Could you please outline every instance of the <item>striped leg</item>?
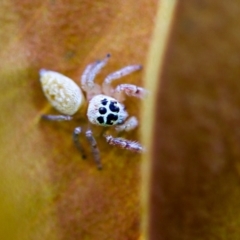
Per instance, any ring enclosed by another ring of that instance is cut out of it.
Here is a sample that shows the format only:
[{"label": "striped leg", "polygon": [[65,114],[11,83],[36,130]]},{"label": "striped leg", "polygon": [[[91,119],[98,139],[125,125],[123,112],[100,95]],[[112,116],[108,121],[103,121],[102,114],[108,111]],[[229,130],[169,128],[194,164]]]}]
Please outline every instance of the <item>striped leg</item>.
[{"label": "striped leg", "polygon": [[140,153],[144,152],[144,149],[140,143],[133,141],[127,140],[123,138],[115,138],[109,135],[105,135],[106,140],[108,144],[115,146],[117,146],[123,149],[129,150],[133,152],[137,152]]}]

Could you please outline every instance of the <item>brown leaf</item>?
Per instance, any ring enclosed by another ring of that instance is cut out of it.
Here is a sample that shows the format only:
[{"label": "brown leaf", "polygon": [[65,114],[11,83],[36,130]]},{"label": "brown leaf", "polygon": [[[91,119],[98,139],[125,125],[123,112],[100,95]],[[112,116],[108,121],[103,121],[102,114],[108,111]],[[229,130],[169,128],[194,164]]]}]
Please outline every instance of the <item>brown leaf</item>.
[{"label": "brown leaf", "polygon": [[[111,60],[98,77],[97,82],[109,73],[126,65],[136,63],[144,64],[153,26],[157,1],[90,1],[34,1],[26,0],[21,2],[13,1],[3,1],[0,5],[1,24],[0,35],[1,39],[0,62],[1,89],[0,104],[1,114],[0,121],[1,131],[0,140],[1,146],[0,157],[1,161],[0,174],[1,185],[0,190],[1,195],[0,206],[1,215],[0,222],[0,239],[102,239],[136,239],[140,236],[139,227],[140,220],[139,191],[139,175],[140,155],[128,152],[109,146],[99,134],[99,129],[96,133],[104,168],[101,172],[97,170],[89,150],[87,160],[83,161],[80,155],[74,147],[71,138],[73,129],[82,122],[51,123],[40,120],[41,114],[53,112],[43,94],[40,86],[38,73],[41,68],[51,69],[62,73],[72,78],[77,82],[85,66],[89,63],[103,57],[108,53],[112,54]],[[135,99],[128,98],[126,104],[129,113],[139,116],[140,109],[140,102]],[[126,77],[123,81],[142,85],[141,71]],[[131,133],[124,134],[124,137],[135,140],[139,140],[137,129]],[[82,136],[84,148],[89,149],[88,145]]]},{"label": "brown leaf", "polygon": [[[240,25],[239,21],[240,7],[239,1],[186,1],[181,1],[162,1],[156,28],[161,34],[161,38],[156,32],[146,78],[147,86],[155,93],[155,97],[146,102],[143,119],[155,113],[153,121],[148,121],[143,129],[143,136],[149,149],[149,154],[146,160],[151,161],[151,166],[144,164],[145,168],[150,169],[151,173],[148,184],[150,189],[148,226],[145,230],[147,239],[181,239],[185,240],[220,239],[239,239],[240,232],[239,203],[240,196],[239,179],[240,136],[239,132],[240,110],[240,59],[239,55],[240,49]],[[149,190],[145,186],[144,191]],[[164,43],[159,44],[160,40]]]}]

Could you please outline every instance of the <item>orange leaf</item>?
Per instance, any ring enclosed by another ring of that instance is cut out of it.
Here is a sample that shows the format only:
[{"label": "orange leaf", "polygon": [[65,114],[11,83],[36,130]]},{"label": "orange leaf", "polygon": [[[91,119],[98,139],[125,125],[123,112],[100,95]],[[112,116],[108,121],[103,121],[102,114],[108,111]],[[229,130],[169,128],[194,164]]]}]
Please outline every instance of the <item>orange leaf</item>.
[{"label": "orange leaf", "polygon": [[[112,59],[95,81],[99,82],[109,73],[128,64],[139,63],[144,65],[152,30],[157,0],[123,1],[36,1],[26,0],[18,3],[14,1],[8,1],[0,4],[1,26],[0,32],[1,40],[1,67],[0,71],[2,92],[0,98],[1,116],[0,120],[1,132],[0,138],[1,148],[0,154],[1,164],[0,170],[1,192],[0,209],[1,213],[0,224],[0,239],[132,239],[136,239],[140,236],[139,227],[140,220],[139,193],[139,177],[140,155],[109,146],[100,135],[100,129],[95,130],[104,168],[102,172],[97,170],[89,150],[87,160],[83,161],[72,143],[71,137],[73,129],[81,123],[76,121],[60,123],[40,121],[41,114],[53,112],[43,94],[40,86],[38,72],[42,68],[58,71],[72,78],[78,83],[81,74],[85,66],[89,63],[103,57],[107,52],[112,54]],[[125,105],[130,113],[139,117],[140,111],[140,102],[135,99],[128,98]],[[142,72],[136,72],[121,81],[142,85]],[[123,136],[135,140],[139,140],[138,129],[130,133]],[[84,148],[89,149],[88,145],[82,136]]]}]

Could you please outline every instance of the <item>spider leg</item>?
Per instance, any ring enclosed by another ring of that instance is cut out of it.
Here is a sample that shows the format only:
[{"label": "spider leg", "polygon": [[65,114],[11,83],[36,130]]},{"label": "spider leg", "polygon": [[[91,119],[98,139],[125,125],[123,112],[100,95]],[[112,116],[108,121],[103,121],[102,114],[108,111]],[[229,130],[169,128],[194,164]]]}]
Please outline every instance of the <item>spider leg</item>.
[{"label": "spider leg", "polygon": [[54,121],[69,121],[73,119],[73,117],[68,115],[42,115],[41,118],[45,120]]},{"label": "spider leg", "polygon": [[84,71],[81,77],[81,85],[82,89],[86,91],[88,87],[89,83],[88,82],[88,78],[91,71],[95,65],[97,63],[92,63],[88,65],[87,66]]},{"label": "spider leg", "polygon": [[95,77],[107,63],[111,55],[109,54],[107,54],[104,59],[97,61],[94,66],[89,75],[89,82],[93,82],[95,78]]},{"label": "spider leg", "polygon": [[129,74],[133,72],[141,69],[143,67],[140,65],[130,65],[128,66],[127,66],[119,70],[108,75],[105,79],[103,83],[104,84],[111,84],[112,81],[120,78]]},{"label": "spider leg", "polygon": [[146,96],[148,92],[147,90],[141,87],[131,84],[119,84],[114,90],[114,96],[117,98],[121,97],[122,93],[124,93],[129,96],[137,97],[138,98],[142,98]]},{"label": "spider leg", "polygon": [[91,130],[87,130],[85,134],[86,134],[86,137],[91,146],[92,151],[94,159],[96,163],[98,169],[101,170],[102,168],[101,160],[100,158],[100,154],[99,150],[97,146],[97,143],[93,135],[92,136],[92,132]]},{"label": "spider leg", "polygon": [[128,119],[121,125],[116,126],[115,128],[118,132],[123,131],[130,131],[137,127],[138,125],[138,121],[136,117],[134,116],[133,116]]},{"label": "spider leg", "polygon": [[143,67],[140,65],[130,65],[123,68],[108,75],[105,79],[103,83],[103,91],[106,95],[110,95],[111,91],[111,89],[110,85],[112,82],[113,81],[129,74],[133,72],[141,69]]},{"label": "spider leg", "polygon": [[100,60],[88,65],[87,66],[84,71],[81,78],[81,85],[82,87],[86,92],[94,88],[94,80],[96,76],[100,71],[107,63],[109,58],[110,58],[110,54],[107,54],[105,58],[101,60]]},{"label": "spider leg", "polygon": [[82,155],[82,158],[85,159],[86,159],[86,155],[84,150],[81,145],[79,140],[79,136],[81,132],[81,127],[76,127],[73,132],[72,138],[73,136],[73,141],[76,147]]},{"label": "spider leg", "polygon": [[107,143],[111,145],[120,147],[120,148],[129,150],[133,152],[137,152],[140,153],[144,152],[144,149],[140,143],[124,139],[125,138],[115,138],[110,135],[105,135],[105,136]]}]

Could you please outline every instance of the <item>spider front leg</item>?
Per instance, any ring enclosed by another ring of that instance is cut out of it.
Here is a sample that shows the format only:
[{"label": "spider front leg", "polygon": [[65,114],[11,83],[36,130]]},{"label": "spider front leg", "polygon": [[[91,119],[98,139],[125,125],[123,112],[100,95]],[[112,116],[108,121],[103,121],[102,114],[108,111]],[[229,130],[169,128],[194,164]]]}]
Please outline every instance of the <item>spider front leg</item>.
[{"label": "spider front leg", "polygon": [[119,70],[108,75],[105,79],[103,83],[103,90],[104,94],[109,95],[113,94],[112,93],[112,90],[110,85],[112,82],[113,81],[129,74],[133,72],[141,69],[143,67],[140,65],[129,65],[131,66],[127,66]]},{"label": "spider front leg", "polygon": [[41,116],[42,119],[52,121],[69,121],[73,119],[73,117],[68,115],[45,115],[45,114]]},{"label": "spider front leg", "polygon": [[126,95],[135,97],[140,98],[144,98],[147,94],[147,90],[141,87],[131,84],[119,84],[114,90],[114,96],[116,99],[123,98],[122,93],[125,93]]},{"label": "spider front leg", "polygon": [[93,95],[99,94],[101,93],[101,89],[99,85],[94,83],[95,78],[96,76],[107,63],[110,57],[110,54],[107,54],[105,58],[88,65],[85,69],[82,75],[81,80],[81,86],[83,90],[87,93],[87,98],[90,99],[91,99]]},{"label": "spider front leg", "polygon": [[95,139],[92,134],[92,131],[91,130],[87,130],[85,134],[88,141],[90,143],[93,155],[95,161],[98,169],[100,170],[102,169],[102,165],[101,162],[99,149],[98,149],[96,140]]},{"label": "spider front leg", "polygon": [[136,117],[133,116],[128,119],[121,125],[116,126],[115,128],[118,132],[123,131],[130,131],[137,127],[138,125],[138,121]]}]

